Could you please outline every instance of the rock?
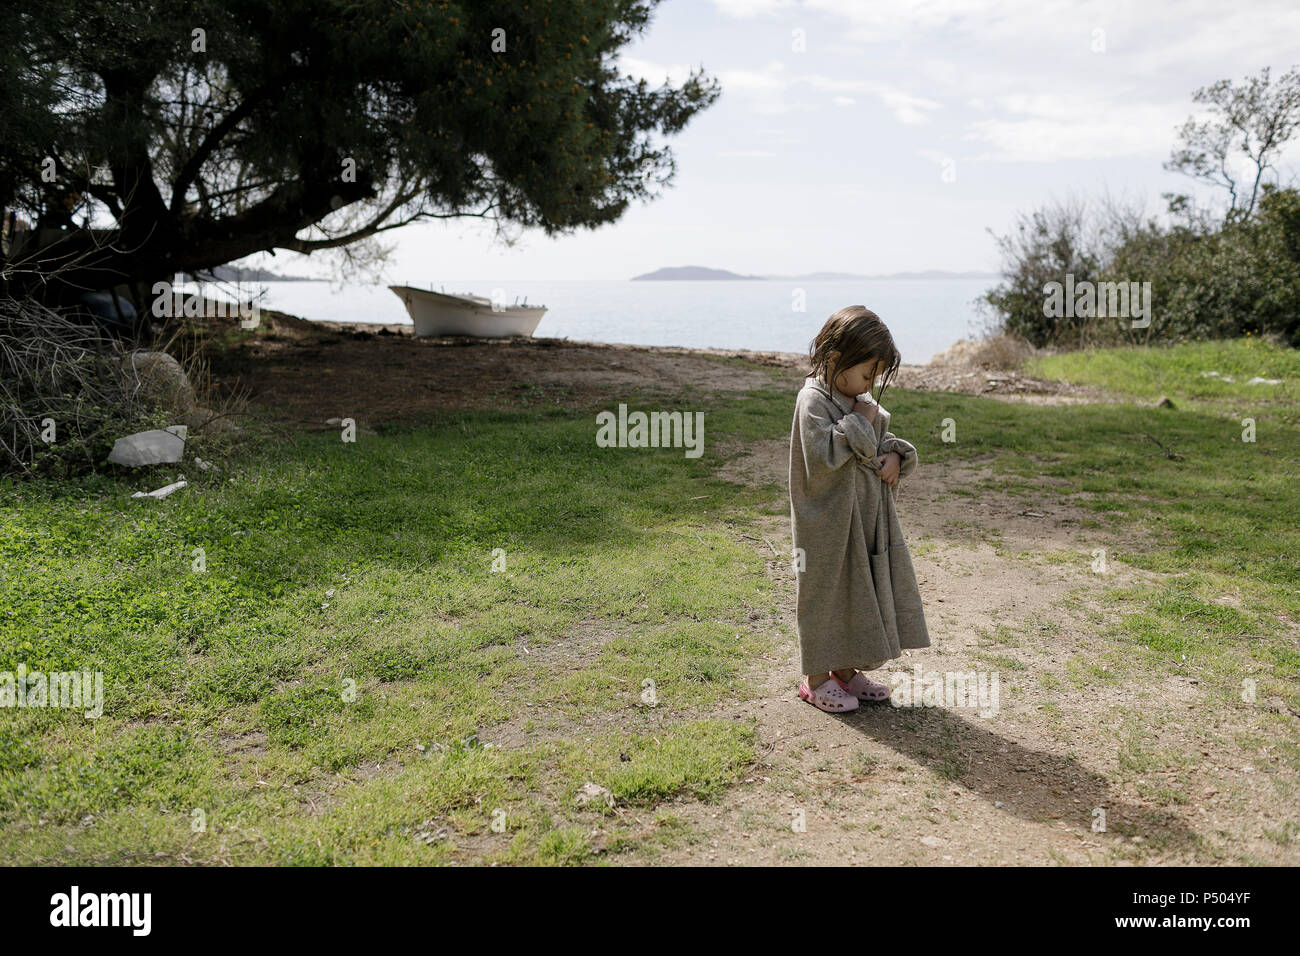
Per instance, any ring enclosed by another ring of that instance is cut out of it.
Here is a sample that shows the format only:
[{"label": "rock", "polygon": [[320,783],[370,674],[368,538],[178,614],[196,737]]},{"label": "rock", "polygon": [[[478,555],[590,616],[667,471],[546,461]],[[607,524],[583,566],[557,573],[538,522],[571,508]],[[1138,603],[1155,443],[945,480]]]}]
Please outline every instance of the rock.
[{"label": "rock", "polygon": [[1245,383],[1248,385],[1264,384],[1273,385],[1281,384],[1283,380],[1268,379],[1256,376]]},{"label": "rock", "polygon": [[1159,407],[1175,409],[1176,407],[1172,400],[1166,396],[1162,396],[1155,404],[1155,407]]},{"label": "rock", "polygon": [[123,365],[134,386],[149,405],[183,415],[192,411],[196,403],[195,392],[186,374],[178,361],[168,353],[156,351],[134,350],[124,357]]},{"label": "rock", "polygon": [[158,499],[165,498],[174,492],[182,488],[187,486],[188,482],[182,478],[182,479],[151,492],[136,492],[131,497],[137,499],[143,498]]},{"label": "rock", "polygon": [[580,806],[587,806],[594,802],[603,803],[610,808],[614,808],[614,796],[609,790],[593,782],[588,781],[578,792],[574,802]]},{"label": "rock", "polygon": [[165,410],[173,414],[177,420],[196,430],[210,430],[235,435],[244,434],[243,430],[227,419],[200,404],[195,389],[178,361],[168,353],[158,351],[136,350],[123,357],[123,367],[130,387],[152,408]]},{"label": "rock", "polygon": [[157,429],[137,433],[117,439],[108,457],[108,462],[133,467],[139,467],[153,464],[178,462],[182,459],[188,431],[187,426],[178,425],[163,429]]}]

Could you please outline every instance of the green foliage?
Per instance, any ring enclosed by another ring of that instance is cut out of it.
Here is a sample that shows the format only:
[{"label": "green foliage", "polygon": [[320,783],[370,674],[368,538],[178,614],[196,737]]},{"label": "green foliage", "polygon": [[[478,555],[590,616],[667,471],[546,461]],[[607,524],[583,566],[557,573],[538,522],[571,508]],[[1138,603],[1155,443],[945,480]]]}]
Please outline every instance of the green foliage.
[{"label": "green foliage", "polygon": [[[104,270],[142,279],[208,268],[272,247],[308,252],[368,239],[379,230],[428,216],[492,215],[504,223],[560,233],[615,221],[633,201],[650,200],[673,177],[674,157],[657,137],[675,133],[719,95],[716,82],[698,70],[679,87],[653,88],[618,71],[618,52],[647,28],[656,0],[589,0],[585,2],[448,2],[444,0],[200,0],[182,5],[166,0],[34,0],[13,13],[5,54],[5,125],[14,135],[0,137],[0,206],[15,206],[43,225],[68,225],[84,211],[116,219],[124,241],[109,248],[73,234],[61,246],[84,241],[86,256],[64,279],[69,282],[90,268],[99,270],[94,288],[105,288]],[[53,183],[39,177],[46,156],[58,161]],[[39,274],[55,265],[44,258],[32,264]],[[324,236],[298,238],[312,224]]]},{"label": "green foliage", "polygon": [[1002,331],[1023,339],[1038,347],[1059,343],[1081,344],[1080,338],[1091,324],[1083,318],[1050,318],[1044,313],[1045,286],[1052,282],[1064,282],[1067,274],[1074,276],[1075,281],[1098,281],[1101,271],[1101,258],[1087,220],[1088,210],[1080,200],[1054,202],[1018,217],[1014,231],[1006,236],[996,237],[1003,259],[1004,282],[984,295],[984,302],[991,307],[999,318]]},{"label": "green foliage", "polygon": [[[1168,342],[1271,334],[1293,346],[1300,345],[1300,191],[1264,189],[1256,215],[1203,232],[1185,228],[1164,229],[1150,227],[1135,234],[1111,252],[1108,271],[1113,276],[1153,282],[1153,340]],[[1118,326],[1110,325],[1110,341],[1119,340]]]},{"label": "green foliage", "polygon": [[[1265,188],[1254,215],[1200,228],[1131,221],[1112,209],[1097,211],[1098,224],[1078,205],[1054,204],[1022,218],[1015,235],[999,238],[1004,256],[1004,282],[984,296],[1005,330],[1038,346],[1077,347],[1140,342],[1165,343],[1269,334],[1293,346],[1300,346],[1300,191]],[[1136,332],[1128,320],[1109,318],[1056,318],[1045,315],[1046,283],[1063,283],[1068,272],[1078,282],[1151,282],[1151,326]]]}]

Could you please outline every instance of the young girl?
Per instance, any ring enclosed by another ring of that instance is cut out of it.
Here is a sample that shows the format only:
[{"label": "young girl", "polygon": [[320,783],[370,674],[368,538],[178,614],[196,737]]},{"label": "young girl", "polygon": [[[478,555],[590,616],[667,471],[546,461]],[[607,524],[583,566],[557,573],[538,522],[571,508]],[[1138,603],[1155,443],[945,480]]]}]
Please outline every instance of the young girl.
[{"label": "young girl", "polygon": [[889,432],[890,415],[869,393],[879,380],[881,397],[897,372],[901,360],[889,331],[877,315],[862,306],[850,306],[832,314],[811,345],[812,371],[798,395],[792,430],[789,484],[797,574],[797,621],[803,675],[799,696],[825,712],[855,711],[861,701],[887,700],[891,688],[869,679],[865,673],[901,656],[901,648],[924,648],[930,644],[911,560],[895,511],[894,488],[917,467],[916,448]]}]

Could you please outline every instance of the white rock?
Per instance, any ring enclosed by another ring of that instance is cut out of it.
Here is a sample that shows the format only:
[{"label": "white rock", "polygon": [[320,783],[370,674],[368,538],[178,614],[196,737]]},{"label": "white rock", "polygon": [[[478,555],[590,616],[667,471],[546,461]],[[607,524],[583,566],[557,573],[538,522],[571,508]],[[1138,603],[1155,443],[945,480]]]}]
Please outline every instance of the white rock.
[{"label": "white rock", "polygon": [[142,492],[136,492],[130,497],[135,498],[143,498],[160,499],[165,498],[174,492],[186,486],[188,482],[184,480],[180,480],[148,493]]},{"label": "white rock", "polygon": [[584,806],[594,802],[604,803],[612,809],[614,805],[614,796],[609,790],[593,782],[589,781],[579,790],[575,799],[575,803]]},{"label": "white rock", "polygon": [[107,460],[112,463],[135,467],[161,463],[171,463],[181,461],[187,436],[187,426],[179,425],[163,429],[158,429],[132,434],[116,440]]},{"label": "white rock", "polygon": [[1245,383],[1249,385],[1265,384],[1272,385],[1281,384],[1281,380],[1267,379],[1256,376]]}]

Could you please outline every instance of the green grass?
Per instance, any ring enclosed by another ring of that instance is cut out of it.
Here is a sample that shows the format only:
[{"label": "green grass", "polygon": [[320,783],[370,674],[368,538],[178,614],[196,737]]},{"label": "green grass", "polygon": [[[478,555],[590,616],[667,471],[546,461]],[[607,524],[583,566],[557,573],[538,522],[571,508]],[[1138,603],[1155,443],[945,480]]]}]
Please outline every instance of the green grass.
[{"label": "green grass", "polygon": [[[1300,351],[1271,344],[1258,338],[1248,337],[1234,340],[1219,340],[1158,347],[1098,349],[1050,356],[1028,362],[1025,369],[1035,375],[1096,387],[1121,395],[1150,400],[1165,396],[1204,407],[1228,408],[1237,403],[1267,407],[1293,425],[1297,420],[1297,386],[1300,382]],[[1246,384],[1254,378],[1280,380],[1280,384]]]},{"label": "green grass", "polygon": [[[573,791],[592,778],[628,802],[653,802],[681,792],[706,798],[742,771],[752,753],[751,732],[681,720],[675,716],[740,692],[739,666],[772,641],[748,627],[747,612],[772,600],[762,560],[730,527],[755,513],[758,495],[712,480],[712,463],[685,458],[681,451],[597,448],[592,416],[537,410],[459,414],[343,444],[333,432],[263,446],[227,473],[191,476],[192,487],[162,503],[131,501],[129,480],[6,485],[0,515],[0,669],[103,671],[106,713],[96,722],[63,710],[5,710],[0,821],[19,860],[75,859],[110,863],[165,858],[204,862],[438,862],[440,846],[411,836],[429,816],[460,813],[468,829],[486,791],[530,820],[497,849],[514,861],[569,862],[587,851],[559,837]],[[607,712],[656,729],[651,747],[603,726],[592,749],[529,743],[517,754],[461,744],[480,730],[543,709],[580,722]],[[760,433],[777,402],[748,395],[708,412],[706,439]],[[549,646],[586,631],[596,634],[588,658],[574,661]],[[329,806],[328,822],[315,818],[289,792]],[[210,826],[201,839],[189,832],[192,810],[202,809]],[[389,811],[363,824],[363,809],[383,804]],[[419,800],[401,791],[408,784],[425,792]],[[257,836],[232,845],[234,831]]]}]

